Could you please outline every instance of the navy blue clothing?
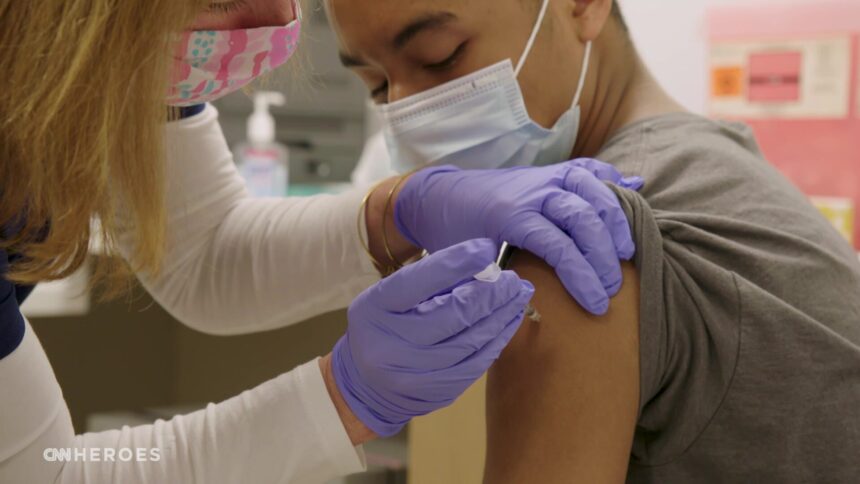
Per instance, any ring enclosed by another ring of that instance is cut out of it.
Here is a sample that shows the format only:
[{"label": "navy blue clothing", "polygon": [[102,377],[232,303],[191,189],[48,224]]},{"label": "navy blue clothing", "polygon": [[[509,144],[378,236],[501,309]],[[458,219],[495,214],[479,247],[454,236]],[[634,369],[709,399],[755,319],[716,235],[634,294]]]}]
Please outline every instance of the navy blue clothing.
[{"label": "navy blue clothing", "polygon": [[32,290],[33,286],[19,286],[9,281],[6,277],[10,262],[14,262],[15,256],[9,257],[5,251],[0,250],[0,359],[4,358],[15,350],[23,339],[25,327],[24,319],[20,311],[20,306]]},{"label": "navy blue clothing", "polygon": [[[9,267],[18,258],[14,253],[11,257],[4,251],[0,250],[0,360],[12,353],[20,344],[23,338],[25,329],[25,322],[19,307],[31,292],[33,288],[32,286],[19,286],[9,281],[6,277]],[[179,109],[180,118],[187,118],[201,113],[205,109],[205,104],[197,104]],[[17,229],[9,226],[0,229],[0,236],[7,237]],[[12,226],[20,225],[20,221]]]},{"label": "navy blue clothing", "polygon": [[[6,276],[10,266],[21,257],[15,253],[8,255],[5,250],[0,250],[0,359],[4,358],[15,350],[22,341],[24,334],[25,322],[20,310],[20,306],[31,292],[33,288],[32,286],[19,286],[9,281]],[[24,219],[20,219],[0,227],[0,237],[7,240],[20,230],[24,223]],[[44,232],[39,237],[45,236]]]},{"label": "navy blue clothing", "polygon": [[205,107],[205,103],[201,104],[198,104],[179,108],[179,118],[182,119],[188,118],[196,115],[202,112]]}]

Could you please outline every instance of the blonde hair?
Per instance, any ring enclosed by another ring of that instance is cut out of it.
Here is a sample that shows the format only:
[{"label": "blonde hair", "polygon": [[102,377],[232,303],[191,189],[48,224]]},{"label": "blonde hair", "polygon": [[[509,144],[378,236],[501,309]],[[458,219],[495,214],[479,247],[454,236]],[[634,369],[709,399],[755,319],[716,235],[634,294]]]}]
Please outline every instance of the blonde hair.
[{"label": "blonde hair", "polygon": [[99,220],[101,242],[109,256],[116,255],[119,235],[135,242],[129,261],[133,270],[157,272],[164,249],[165,227],[162,130],[168,115],[164,103],[174,33],[181,30],[207,2],[203,0],[0,0],[0,223],[7,237],[0,240],[0,248],[23,255],[11,268],[10,277],[17,282],[27,283],[64,277],[81,266],[89,250],[92,220]]}]

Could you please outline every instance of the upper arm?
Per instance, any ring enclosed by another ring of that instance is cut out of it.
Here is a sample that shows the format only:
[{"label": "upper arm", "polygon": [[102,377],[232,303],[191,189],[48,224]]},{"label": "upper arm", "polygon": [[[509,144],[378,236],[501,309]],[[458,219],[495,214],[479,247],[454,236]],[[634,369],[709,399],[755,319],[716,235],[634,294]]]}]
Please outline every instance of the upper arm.
[{"label": "upper arm", "polygon": [[624,283],[605,316],[595,317],[585,312],[567,293],[550,267],[530,254],[519,252],[510,266],[523,278],[532,282],[537,290],[532,304],[541,315],[541,322],[526,320],[489,374],[487,393],[487,451],[485,483],[522,482],[577,482],[598,483],[621,482],[625,480],[639,405],[639,287],[638,274],[631,264],[624,264]]}]

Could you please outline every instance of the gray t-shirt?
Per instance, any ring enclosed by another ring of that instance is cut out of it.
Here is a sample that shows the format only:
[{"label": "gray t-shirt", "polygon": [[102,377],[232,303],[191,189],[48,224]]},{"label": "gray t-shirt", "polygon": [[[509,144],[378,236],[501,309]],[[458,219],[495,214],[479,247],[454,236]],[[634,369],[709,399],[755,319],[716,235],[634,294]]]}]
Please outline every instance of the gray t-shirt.
[{"label": "gray t-shirt", "polygon": [[609,141],[597,157],[613,164],[627,175],[642,175],[647,182],[640,194],[617,189],[634,231],[638,252],[635,261],[641,277],[640,336],[640,413],[633,446],[627,482],[640,483],[856,483],[860,482],[860,264],[853,250],[795,187],[764,160],[749,129],[744,125],[717,122],[689,114],[673,114],[645,120],[626,127]]}]

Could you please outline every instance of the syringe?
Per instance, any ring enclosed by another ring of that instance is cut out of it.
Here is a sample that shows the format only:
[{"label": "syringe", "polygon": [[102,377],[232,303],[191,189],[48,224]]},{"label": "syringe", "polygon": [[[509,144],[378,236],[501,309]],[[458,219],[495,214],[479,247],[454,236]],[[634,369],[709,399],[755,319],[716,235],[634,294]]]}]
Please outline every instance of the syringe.
[{"label": "syringe", "polygon": [[[496,260],[496,264],[501,270],[505,270],[516,248],[505,242],[503,242],[500,248],[499,254]],[[526,307],[525,316],[534,322],[540,322],[541,316],[539,312],[530,304]]]}]

